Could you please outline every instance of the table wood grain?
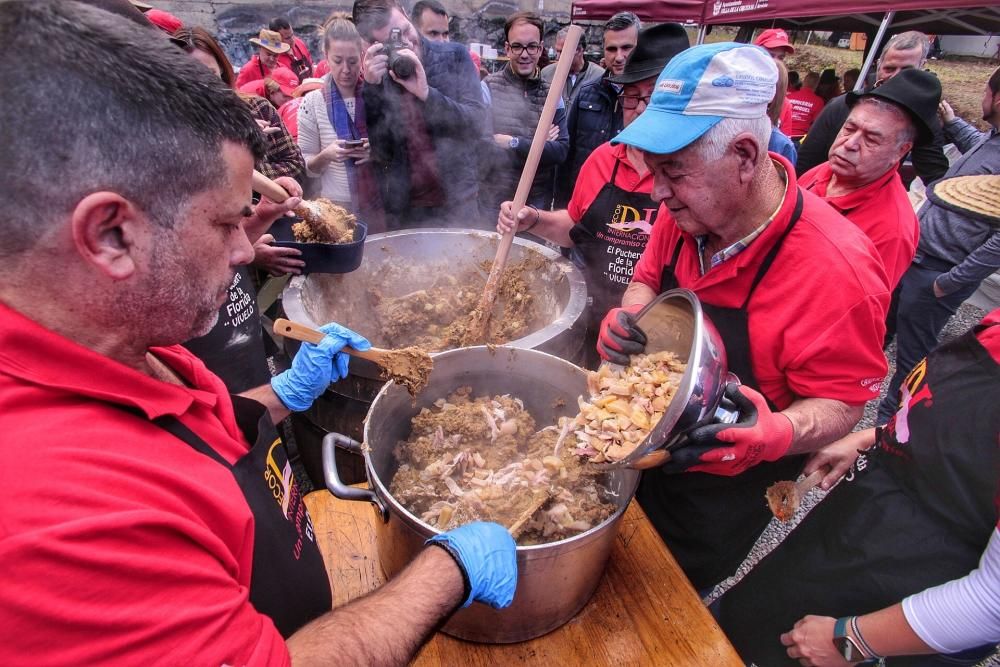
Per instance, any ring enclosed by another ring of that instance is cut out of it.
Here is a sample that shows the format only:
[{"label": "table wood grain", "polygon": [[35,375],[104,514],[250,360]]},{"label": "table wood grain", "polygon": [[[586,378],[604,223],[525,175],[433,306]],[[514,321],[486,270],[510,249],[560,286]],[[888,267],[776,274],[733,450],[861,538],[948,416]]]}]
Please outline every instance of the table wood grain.
[{"label": "table wood grain", "polygon": [[[513,664],[536,665],[629,664],[691,666],[739,666],[743,664],[636,502],[632,501],[625,514],[604,576],[592,600],[568,623],[543,637],[515,644],[480,644],[456,639],[439,632],[423,647],[413,664],[423,666],[486,666]],[[316,491],[305,496],[330,578],[335,607],[368,593],[386,580],[379,564],[375,541],[376,512],[368,503],[338,500],[326,491]]]}]

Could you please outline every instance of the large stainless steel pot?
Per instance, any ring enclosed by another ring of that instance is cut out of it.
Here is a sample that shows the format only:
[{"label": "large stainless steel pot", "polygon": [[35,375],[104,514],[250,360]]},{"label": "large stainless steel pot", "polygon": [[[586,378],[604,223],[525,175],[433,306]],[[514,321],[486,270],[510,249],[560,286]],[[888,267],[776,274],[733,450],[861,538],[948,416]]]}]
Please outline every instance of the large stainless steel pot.
[{"label": "large stainless steel pot", "polygon": [[[471,386],[476,394],[510,394],[520,398],[539,424],[554,423],[558,417],[575,415],[578,396],[587,394],[586,371],[556,357],[539,351],[502,347],[471,347],[436,354],[428,386],[417,397],[415,405],[406,391],[392,383],[385,385],[374,400],[365,425],[365,445],[347,442],[345,437],[332,433],[324,440],[324,466],[329,490],[340,498],[368,501],[376,506],[380,519],[377,530],[377,546],[382,565],[389,577],[399,572],[421,549],[426,538],[440,532],[403,508],[387,491],[397,467],[392,451],[395,445],[409,436],[411,418],[422,409],[461,386]],[[619,521],[638,484],[639,472],[622,469],[609,472],[607,488],[618,509],[608,520],[581,534],[558,542],[518,548],[518,587],[512,606],[500,611],[478,602],[453,614],[442,630],[466,640],[497,643],[518,642],[545,634],[568,621],[588,602],[598,584],[615,540]],[[333,444],[346,445],[364,453],[370,489],[351,488],[341,484],[333,460]]]},{"label": "large stainless steel pot", "polygon": [[[282,295],[283,307],[288,318],[315,328],[327,322],[334,321],[365,334],[376,347],[389,347],[379,332],[371,329],[376,321],[369,295],[372,287],[378,287],[385,297],[398,296],[431,286],[442,273],[463,273],[496,256],[498,234],[466,229],[416,229],[372,235],[366,240],[365,257],[360,269],[347,274],[313,274],[291,278]],[[554,250],[526,239],[515,238],[508,258],[511,265],[535,253],[546,260],[544,267],[532,275],[531,293],[540,305],[539,314],[529,334],[507,343],[509,347],[542,350],[568,360],[578,359],[584,341],[586,322],[583,313],[587,303],[586,282],[580,270]],[[371,362],[352,360],[351,375],[379,379],[379,369]],[[402,284],[391,283],[384,277],[389,266],[413,267]]]}]

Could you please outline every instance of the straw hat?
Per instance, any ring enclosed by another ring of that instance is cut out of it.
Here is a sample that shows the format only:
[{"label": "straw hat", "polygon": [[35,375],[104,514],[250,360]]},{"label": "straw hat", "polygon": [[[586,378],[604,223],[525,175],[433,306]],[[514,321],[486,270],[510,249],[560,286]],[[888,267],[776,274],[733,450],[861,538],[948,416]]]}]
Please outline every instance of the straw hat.
[{"label": "straw hat", "polygon": [[249,42],[267,50],[275,54],[283,54],[290,50],[290,46],[282,41],[281,35],[278,32],[262,29],[257,38],[250,38]]},{"label": "straw hat", "polygon": [[929,197],[934,203],[948,209],[989,222],[994,225],[1000,225],[1000,175],[977,175],[956,177],[940,181],[932,185]]}]

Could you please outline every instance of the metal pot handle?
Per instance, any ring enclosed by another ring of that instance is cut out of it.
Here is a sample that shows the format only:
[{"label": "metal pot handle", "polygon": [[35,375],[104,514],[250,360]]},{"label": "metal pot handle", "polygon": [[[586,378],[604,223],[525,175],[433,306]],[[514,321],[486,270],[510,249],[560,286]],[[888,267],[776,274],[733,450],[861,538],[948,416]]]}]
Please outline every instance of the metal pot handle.
[{"label": "metal pot handle", "polygon": [[388,509],[373,490],[354,487],[346,485],[342,482],[337,471],[335,459],[335,447],[339,446],[344,449],[357,454],[362,454],[362,444],[340,433],[330,432],[324,437],[322,445],[322,455],[324,476],[327,488],[336,498],[352,501],[366,501],[371,502],[384,523],[388,521],[389,516]]}]

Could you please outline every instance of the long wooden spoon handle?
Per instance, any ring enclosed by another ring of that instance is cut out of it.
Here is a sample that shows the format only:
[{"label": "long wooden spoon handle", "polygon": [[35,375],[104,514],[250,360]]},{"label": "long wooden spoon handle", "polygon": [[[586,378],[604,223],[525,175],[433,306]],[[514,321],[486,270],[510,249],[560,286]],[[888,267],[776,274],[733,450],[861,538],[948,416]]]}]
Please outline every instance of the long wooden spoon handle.
[{"label": "long wooden spoon handle", "polygon": [[254,190],[274,202],[279,203],[283,202],[289,198],[289,194],[277,183],[255,169],[252,176],[252,186]]},{"label": "long wooden spoon handle", "polygon": [[[299,323],[282,318],[278,318],[274,322],[273,329],[275,334],[296,340],[317,344],[321,342],[326,335],[322,332]],[[346,345],[342,351],[354,357],[366,359],[380,364],[382,358],[377,347],[366,351],[360,351]]]}]

